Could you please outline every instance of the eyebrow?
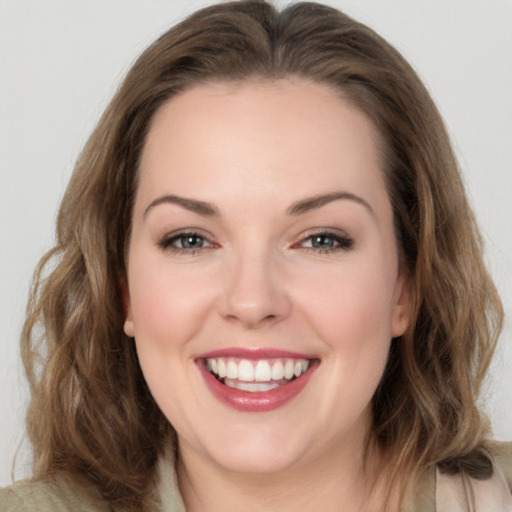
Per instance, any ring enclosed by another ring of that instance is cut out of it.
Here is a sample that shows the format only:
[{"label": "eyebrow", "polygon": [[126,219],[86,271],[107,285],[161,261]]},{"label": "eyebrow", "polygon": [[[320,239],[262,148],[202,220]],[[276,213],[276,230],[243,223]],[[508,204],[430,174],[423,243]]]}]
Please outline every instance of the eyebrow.
[{"label": "eyebrow", "polygon": [[152,208],[162,204],[175,204],[199,215],[206,216],[219,216],[219,211],[215,206],[206,202],[174,195],[164,195],[152,201],[145,210],[143,216],[145,217]]},{"label": "eyebrow", "polygon": [[334,192],[315,196],[298,201],[290,206],[287,211],[287,214],[292,215],[300,215],[319,208],[335,200],[348,200],[353,201],[363,206],[375,217],[375,212],[369,203],[362,198],[349,192]]},{"label": "eyebrow", "polygon": [[[329,203],[338,200],[348,200],[353,201],[363,206],[375,217],[375,212],[369,203],[360,197],[349,192],[335,192],[324,194],[311,197],[300,200],[292,204],[285,212],[289,215],[300,215],[316,209],[320,208]],[[164,195],[152,201],[145,210],[143,216],[145,217],[152,208],[162,204],[175,204],[199,215],[208,217],[220,215],[218,208],[210,203],[174,195]]]}]

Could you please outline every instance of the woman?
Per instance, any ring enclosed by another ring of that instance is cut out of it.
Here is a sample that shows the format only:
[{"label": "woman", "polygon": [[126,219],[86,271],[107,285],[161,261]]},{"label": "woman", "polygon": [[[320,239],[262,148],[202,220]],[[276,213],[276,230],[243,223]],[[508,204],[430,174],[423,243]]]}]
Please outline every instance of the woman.
[{"label": "woman", "polygon": [[[493,444],[475,402],[501,326],[502,308],[482,261],[481,244],[443,124],[423,85],[398,53],[372,31],[332,9],[315,4],[296,4],[279,13],[264,1],[242,1],[201,10],[158,39],[135,63],[82,153],[61,206],[57,226],[58,244],[41,262],[23,335],[23,352],[33,396],[27,424],[35,455],[34,479],[3,490],[0,499],[6,510],[208,510],[311,510],[409,510],[470,510],[475,504],[488,510],[510,510],[510,446]],[[41,372],[38,356],[48,354]]]}]

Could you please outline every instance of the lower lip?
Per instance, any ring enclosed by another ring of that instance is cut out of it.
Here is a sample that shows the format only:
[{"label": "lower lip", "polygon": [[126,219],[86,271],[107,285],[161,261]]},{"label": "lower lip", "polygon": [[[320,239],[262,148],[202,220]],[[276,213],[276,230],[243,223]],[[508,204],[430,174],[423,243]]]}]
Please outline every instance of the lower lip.
[{"label": "lower lip", "polygon": [[236,410],[244,412],[267,412],[280,408],[289,402],[301,392],[305,387],[314,371],[319,366],[319,360],[312,360],[307,371],[299,377],[288,383],[268,391],[262,392],[250,392],[236,389],[223,384],[212,375],[206,368],[203,360],[198,362],[198,366],[209,389],[218,400]]}]

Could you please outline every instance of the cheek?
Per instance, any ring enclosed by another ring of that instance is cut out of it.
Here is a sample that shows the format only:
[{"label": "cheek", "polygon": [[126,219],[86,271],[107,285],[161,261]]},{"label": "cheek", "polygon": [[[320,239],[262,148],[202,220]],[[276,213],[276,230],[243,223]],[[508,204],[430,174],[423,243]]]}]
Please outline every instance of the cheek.
[{"label": "cheek", "polygon": [[[319,272],[305,276],[300,287],[297,281],[296,291],[298,315],[307,322],[303,325],[318,338],[324,372],[318,374],[324,392],[315,405],[317,415],[326,425],[326,436],[338,437],[340,430],[361,424],[359,420],[368,414],[370,402],[382,377],[388,357],[391,340],[391,324],[392,285],[384,272],[377,268],[362,264],[361,266],[353,265],[344,269],[342,265],[333,266],[330,272]],[[307,286],[308,293],[303,292]]]},{"label": "cheek", "polygon": [[214,281],[215,274],[211,272],[191,272],[189,268],[182,268],[170,266],[164,261],[152,261],[149,257],[140,261],[145,261],[145,265],[137,265],[135,260],[129,274],[131,311],[134,328],[134,335],[140,342],[161,345],[161,348],[170,347],[182,344],[192,337],[201,324],[213,298],[213,292],[216,288]]},{"label": "cheek", "polygon": [[328,344],[335,346],[341,343],[358,349],[367,344],[388,343],[391,339],[391,317],[393,306],[393,283],[380,268],[363,265],[353,265],[349,268],[333,267],[331,272],[319,272],[309,275],[302,286],[297,286],[297,300],[304,315],[309,317],[310,321],[315,324],[317,330]]},{"label": "cheek", "polygon": [[[156,258],[151,259],[151,254],[137,259],[134,253],[129,273],[131,311],[138,357],[145,379],[157,404],[169,420],[175,425],[179,425],[179,418],[187,417],[185,403],[194,403],[197,383],[190,379],[191,351],[194,345],[190,343],[201,327],[212,299],[210,290],[215,290],[202,272],[190,272],[190,269],[177,269]],[[176,399],[178,389],[180,398]],[[145,263],[138,265],[138,260]]]},{"label": "cheek", "polygon": [[331,378],[336,379],[336,389],[352,390],[346,398],[357,409],[366,405],[373,395],[383,373],[388,357],[392,337],[391,324],[394,286],[387,274],[380,266],[362,265],[351,265],[347,271],[341,266],[330,272],[328,276],[318,274],[313,282],[317,281],[309,296],[302,295],[302,314],[307,317],[316,334],[328,348],[326,353],[331,365]]}]

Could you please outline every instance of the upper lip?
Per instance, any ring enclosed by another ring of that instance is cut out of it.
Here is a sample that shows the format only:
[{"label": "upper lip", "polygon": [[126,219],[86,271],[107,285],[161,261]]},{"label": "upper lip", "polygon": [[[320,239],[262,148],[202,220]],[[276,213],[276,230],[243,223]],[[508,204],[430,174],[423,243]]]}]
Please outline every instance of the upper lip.
[{"label": "upper lip", "polygon": [[230,357],[253,360],[284,358],[301,359],[312,359],[316,358],[314,355],[273,348],[254,348],[233,347],[229,348],[218,349],[199,355],[196,359],[228,358]]}]

